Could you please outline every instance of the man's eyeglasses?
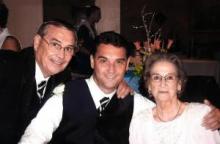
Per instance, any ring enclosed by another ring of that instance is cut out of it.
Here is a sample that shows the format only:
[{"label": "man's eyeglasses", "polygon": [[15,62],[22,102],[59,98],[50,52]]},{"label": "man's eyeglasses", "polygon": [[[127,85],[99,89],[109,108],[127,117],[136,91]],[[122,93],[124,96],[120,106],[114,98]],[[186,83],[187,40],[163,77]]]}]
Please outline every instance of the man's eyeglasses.
[{"label": "man's eyeglasses", "polygon": [[43,37],[41,37],[43,41],[45,41],[51,49],[55,49],[53,50],[59,51],[63,49],[63,50],[69,54],[73,54],[74,52],[74,47],[72,46],[62,47],[61,44],[55,41],[49,41],[47,40]]},{"label": "man's eyeglasses", "polygon": [[163,76],[162,76],[159,74],[152,74],[151,73],[150,78],[152,81],[152,82],[157,83],[161,83],[163,79],[166,83],[172,83],[176,81],[177,80],[177,76],[174,74],[170,74]]}]

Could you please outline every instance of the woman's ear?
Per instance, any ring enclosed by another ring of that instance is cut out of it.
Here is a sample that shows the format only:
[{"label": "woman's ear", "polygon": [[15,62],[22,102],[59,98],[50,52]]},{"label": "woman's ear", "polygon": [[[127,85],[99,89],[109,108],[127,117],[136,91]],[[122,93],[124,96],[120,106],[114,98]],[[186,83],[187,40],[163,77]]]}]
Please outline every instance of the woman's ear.
[{"label": "woman's ear", "polygon": [[177,87],[177,91],[180,92],[182,88],[182,81],[179,80]]},{"label": "woman's ear", "polygon": [[148,91],[151,91],[152,89],[148,81],[145,85],[146,89],[148,89]]}]

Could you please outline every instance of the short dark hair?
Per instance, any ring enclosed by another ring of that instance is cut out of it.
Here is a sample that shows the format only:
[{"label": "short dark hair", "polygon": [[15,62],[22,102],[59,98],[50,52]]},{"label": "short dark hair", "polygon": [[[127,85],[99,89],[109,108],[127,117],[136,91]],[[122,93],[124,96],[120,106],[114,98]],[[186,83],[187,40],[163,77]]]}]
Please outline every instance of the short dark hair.
[{"label": "short dark hair", "polygon": [[47,32],[48,27],[52,25],[53,26],[59,27],[63,27],[68,30],[70,30],[73,34],[74,39],[75,37],[75,51],[78,51],[77,40],[78,42],[77,34],[75,28],[72,26],[74,25],[72,25],[67,22],[62,20],[57,20],[57,19],[55,20],[47,21],[42,24],[41,25],[38,30],[37,33],[39,35],[43,37]]},{"label": "short dark hair", "polygon": [[145,62],[143,74],[143,78],[145,86],[149,83],[149,79],[151,70],[153,66],[156,62],[162,61],[166,61],[172,63],[175,67],[177,72],[177,76],[181,82],[181,92],[179,93],[182,93],[185,87],[186,81],[187,81],[187,77],[182,63],[180,59],[175,54],[165,53],[158,52],[158,53],[153,54],[148,57]]},{"label": "short dark hair", "polygon": [[8,10],[7,6],[3,3],[0,3],[0,27],[5,28],[7,24],[8,16]]},{"label": "short dark hair", "polygon": [[91,50],[91,54],[94,55],[97,51],[98,46],[101,44],[109,44],[117,47],[121,47],[125,49],[126,53],[126,56],[127,58],[134,55],[134,51],[135,49],[133,44],[127,41],[124,37],[117,33],[113,31],[106,31],[108,32],[104,32],[100,34],[100,35],[96,37],[95,42],[95,47]]}]

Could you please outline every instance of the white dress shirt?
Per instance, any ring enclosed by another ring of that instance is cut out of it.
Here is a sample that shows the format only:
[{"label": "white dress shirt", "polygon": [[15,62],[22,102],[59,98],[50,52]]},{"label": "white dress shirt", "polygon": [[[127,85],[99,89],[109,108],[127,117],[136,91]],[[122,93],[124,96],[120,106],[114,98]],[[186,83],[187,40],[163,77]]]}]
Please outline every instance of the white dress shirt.
[{"label": "white dress shirt", "polygon": [[101,90],[95,82],[92,76],[88,79],[86,79],[86,82],[88,86],[92,97],[96,107],[97,110],[100,105],[100,100],[105,97],[107,97],[111,99],[115,93],[116,91],[116,90],[111,93],[107,94],[106,94],[102,91]]},{"label": "white dress shirt", "polygon": [[[63,109],[63,97],[64,85],[60,85],[54,89],[54,96],[51,97],[45,104],[41,109],[37,115],[31,122],[25,131],[25,132],[20,141],[19,144],[42,144],[47,143],[51,140],[53,132],[57,129],[62,119]],[[112,93],[107,95],[102,92],[97,85],[94,80],[93,77],[88,78],[90,79],[86,79],[86,82],[88,86],[95,104],[97,109],[100,105],[99,101],[102,97],[106,96],[110,98],[112,97],[115,92],[115,91]],[[155,104],[149,100],[145,98],[139,94],[135,93],[134,100],[134,107],[133,116],[143,110],[145,110],[149,108],[152,108]]]},{"label": "white dress shirt", "polygon": [[132,144],[220,144],[220,136],[217,130],[213,131],[209,130],[202,126],[203,117],[210,111],[210,107],[206,105],[197,103],[189,103],[184,110],[182,114],[171,121],[165,122],[159,122],[154,120],[152,108],[141,112],[134,117],[133,118],[130,125],[130,132],[129,143]]}]

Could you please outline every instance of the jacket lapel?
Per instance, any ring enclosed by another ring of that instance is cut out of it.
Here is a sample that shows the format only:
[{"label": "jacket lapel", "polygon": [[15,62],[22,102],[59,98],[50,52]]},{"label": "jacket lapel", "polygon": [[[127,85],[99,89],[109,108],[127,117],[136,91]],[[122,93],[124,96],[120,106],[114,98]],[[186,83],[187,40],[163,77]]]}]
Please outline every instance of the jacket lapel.
[{"label": "jacket lapel", "polygon": [[134,96],[128,95],[123,99],[118,99],[116,93],[112,98],[107,106],[103,112],[103,115],[119,115],[124,112],[124,111],[130,104],[133,97]]}]

